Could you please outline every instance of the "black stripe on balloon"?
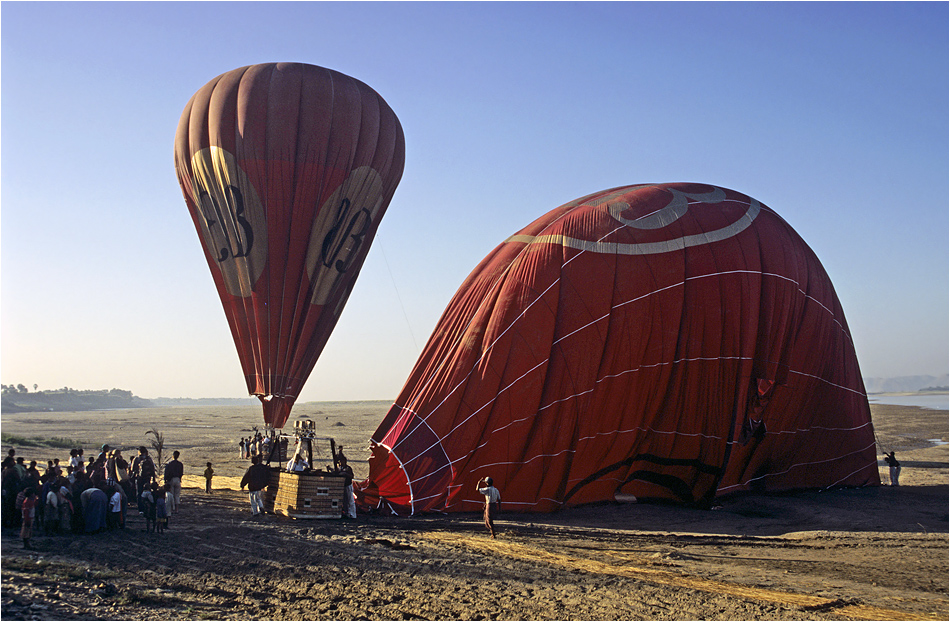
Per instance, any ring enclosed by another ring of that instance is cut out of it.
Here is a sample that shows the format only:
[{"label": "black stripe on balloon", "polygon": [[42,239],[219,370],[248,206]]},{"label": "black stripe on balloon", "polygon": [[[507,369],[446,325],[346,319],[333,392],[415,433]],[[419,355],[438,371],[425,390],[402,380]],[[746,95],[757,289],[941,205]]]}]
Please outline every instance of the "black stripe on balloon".
[{"label": "black stripe on balloon", "polygon": [[[636,462],[647,462],[663,466],[685,466],[713,476],[718,476],[720,471],[718,467],[704,463],[698,459],[676,458],[665,457],[652,454],[638,454],[624,460],[602,468],[575,485],[564,497],[565,503],[585,486],[594,482],[611,472],[630,466]],[[692,487],[681,479],[671,475],[657,473],[645,470],[639,470],[630,474],[624,483],[632,481],[645,481],[667,489],[678,498],[687,503],[694,502]]]}]

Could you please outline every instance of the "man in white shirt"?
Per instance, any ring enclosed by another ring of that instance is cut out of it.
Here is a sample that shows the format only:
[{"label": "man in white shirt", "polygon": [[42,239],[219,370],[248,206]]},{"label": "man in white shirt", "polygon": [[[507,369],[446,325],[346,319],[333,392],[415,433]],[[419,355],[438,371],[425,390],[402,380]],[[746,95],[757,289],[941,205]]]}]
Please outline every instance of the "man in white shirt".
[{"label": "man in white shirt", "polygon": [[493,486],[493,481],[491,477],[486,477],[479,481],[477,491],[485,497],[484,517],[485,523],[493,539],[497,536],[494,527],[494,518],[499,514],[501,503],[501,495],[499,490]]}]

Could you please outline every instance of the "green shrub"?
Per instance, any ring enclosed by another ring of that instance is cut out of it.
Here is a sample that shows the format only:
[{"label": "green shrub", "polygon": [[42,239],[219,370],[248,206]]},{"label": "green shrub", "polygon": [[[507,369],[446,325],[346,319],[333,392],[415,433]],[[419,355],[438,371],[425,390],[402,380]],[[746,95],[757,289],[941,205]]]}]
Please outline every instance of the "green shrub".
[{"label": "green shrub", "polygon": [[57,437],[46,439],[39,437],[33,437],[29,438],[5,433],[0,434],[0,441],[5,445],[14,445],[22,447],[45,447],[69,449],[82,447],[82,442],[63,437]]}]

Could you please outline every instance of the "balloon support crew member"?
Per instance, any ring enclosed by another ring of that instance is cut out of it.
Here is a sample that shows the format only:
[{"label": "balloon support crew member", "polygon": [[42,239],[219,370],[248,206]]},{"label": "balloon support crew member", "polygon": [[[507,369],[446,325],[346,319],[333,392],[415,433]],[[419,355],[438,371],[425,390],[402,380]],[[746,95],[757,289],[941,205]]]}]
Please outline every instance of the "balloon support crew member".
[{"label": "balloon support crew member", "polygon": [[340,450],[338,461],[340,465],[338,473],[344,477],[344,500],[343,517],[347,519],[353,519],[357,518],[356,508],[352,482],[353,482],[354,474],[352,468],[348,466],[346,458]]},{"label": "balloon support crew member", "polygon": [[262,464],[260,455],[254,455],[252,458],[252,463],[241,480],[240,487],[243,490],[246,485],[250,493],[250,500],[253,516],[258,516],[264,512],[262,497],[262,491],[268,485],[270,477],[270,469],[266,465]]},{"label": "balloon support crew member", "polygon": [[500,510],[501,500],[501,495],[499,490],[493,486],[493,481],[491,477],[486,477],[479,481],[477,491],[485,497],[484,516],[485,524],[493,539],[497,536],[494,526],[494,520],[497,516]]},{"label": "balloon support crew member", "polygon": [[884,461],[889,467],[889,475],[891,486],[899,486],[899,478],[901,470],[900,462],[895,458],[895,452],[891,451],[889,454],[885,454]]}]

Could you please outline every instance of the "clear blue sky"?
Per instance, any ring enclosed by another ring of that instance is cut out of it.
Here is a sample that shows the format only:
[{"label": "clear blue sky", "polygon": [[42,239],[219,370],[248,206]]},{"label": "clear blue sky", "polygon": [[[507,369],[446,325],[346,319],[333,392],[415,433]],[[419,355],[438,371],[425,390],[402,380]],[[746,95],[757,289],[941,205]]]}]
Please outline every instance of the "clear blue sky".
[{"label": "clear blue sky", "polygon": [[4,1],[0,7],[2,59],[2,255],[2,382],[57,388],[124,388],[142,396],[236,397],[247,394],[231,335],[174,174],[172,144],[180,113],[193,92],[224,71],[259,62],[298,61],[332,68],[367,82],[389,102],[404,126],[407,149],[405,172],[348,305],[300,400],[394,399],[443,309],[466,275],[497,243],[551,208],[588,193],[623,184],[682,181],[713,183],[743,192],[771,206],[797,230],[823,261],[846,311],[864,377],[947,373],[948,369],[948,3],[669,3],[49,3]]}]

